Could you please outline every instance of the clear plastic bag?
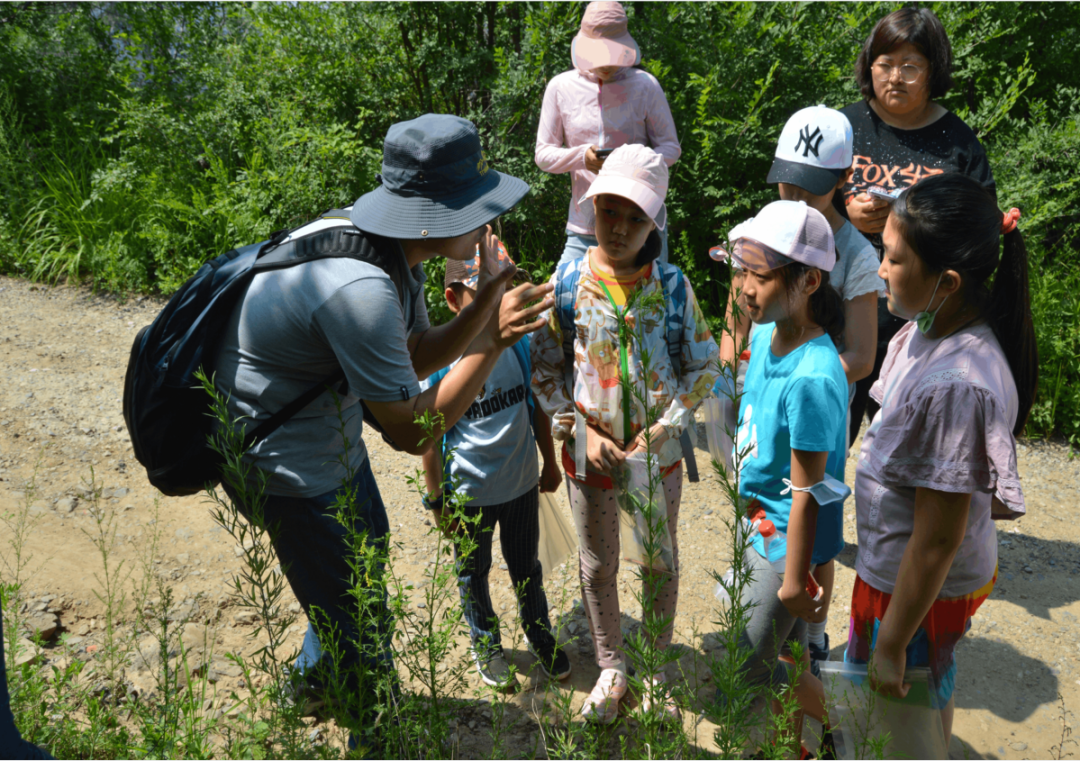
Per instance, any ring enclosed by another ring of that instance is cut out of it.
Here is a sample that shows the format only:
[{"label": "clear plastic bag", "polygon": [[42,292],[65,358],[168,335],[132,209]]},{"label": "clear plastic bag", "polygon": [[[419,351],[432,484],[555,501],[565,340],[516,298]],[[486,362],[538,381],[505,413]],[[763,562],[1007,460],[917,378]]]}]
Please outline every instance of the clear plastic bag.
[{"label": "clear plastic bag", "polygon": [[706,398],[701,405],[708,447],[712,460],[723,466],[726,472],[731,473],[733,466],[733,454],[734,442],[730,433],[735,433],[736,429],[735,409],[731,399],[725,396]]},{"label": "clear plastic bag", "polygon": [[575,528],[566,519],[552,495],[548,493],[539,493],[539,557],[545,576],[565,562],[578,550],[578,539]]},{"label": "clear plastic bag", "polygon": [[[663,496],[663,487],[659,475],[659,464],[656,456],[649,457],[642,451],[627,456],[622,468],[618,469],[612,476],[616,489],[619,507],[620,539],[623,556],[627,561],[649,567],[653,570],[675,574],[673,546],[667,520],[666,502]],[[649,487],[650,471],[655,485],[653,519],[659,543],[658,551],[651,563],[645,544],[649,531],[644,510],[650,503]]]},{"label": "clear plastic bag", "polygon": [[[907,697],[899,700],[885,697],[870,689],[866,665],[827,661],[819,664],[838,758],[845,759],[870,758],[903,759],[948,759],[940,711],[932,706],[929,678],[930,673],[928,668],[907,668],[904,682],[911,685]],[[884,743],[883,755],[879,756],[874,746]]]}]

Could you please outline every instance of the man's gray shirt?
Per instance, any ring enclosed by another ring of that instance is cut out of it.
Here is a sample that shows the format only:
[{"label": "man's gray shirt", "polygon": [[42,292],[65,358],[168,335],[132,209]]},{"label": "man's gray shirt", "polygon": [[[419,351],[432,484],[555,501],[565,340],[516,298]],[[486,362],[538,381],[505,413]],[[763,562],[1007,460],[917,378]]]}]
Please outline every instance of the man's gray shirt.
[{"label": "man's gray shirt", "polygon": [[[313,497],[336,489],[345,477],[343,432],[348,439],[350,467],[361,466],[368,454],[361,438],[362,414],[359,400],[382,402],[408,399],[421,392],[407,345],[408,334],[426,331],[430,326],[423,297],[424,272],[420,264],[412,269],[406,283],[404,307],[389,276],[377,266],[350,258],[329,258],[255,275],[224,329],[215,364],[218,387],[229,394],[229,414],[263,420],[340,367],[346,371],[348,394],[340,399],[340,415],[329,392],[323,394],[252,449],[247,460],[270,474],[267,493],[280,496]],[[338,220],[322,220],[294,231],[292,238],[342,224]],[[249,431],[259,423],[245,420]]]}]

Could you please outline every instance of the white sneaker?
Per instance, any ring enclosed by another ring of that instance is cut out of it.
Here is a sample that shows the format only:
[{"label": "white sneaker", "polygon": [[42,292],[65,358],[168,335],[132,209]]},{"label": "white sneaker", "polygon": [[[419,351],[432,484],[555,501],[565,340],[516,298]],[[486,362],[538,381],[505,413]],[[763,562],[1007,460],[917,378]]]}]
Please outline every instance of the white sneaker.
[{"label": "white sneaker", "polygon": [[610,724],[618,717],[619,701],[626,695],[628,688],[627,676],[619,669],[609,668],[603,669],[597,682],[589,696],[585,700],[581,712],[583,717],[587,720],[602,724]]},{"label": "white sneaker", "polygon": [[[681,713],[671,693],[670,688],[666,686],[666,675],[661,673],[650,680],[646,680],[646,690],[641,697],[640,708],[641,712],[646,714],[656,710],[664,720],[677,723],[681,721]],[[653,704],[654,695],[658,698],[657,703]],[[652,685],[651,691],[648,687],[650,681]]]}]

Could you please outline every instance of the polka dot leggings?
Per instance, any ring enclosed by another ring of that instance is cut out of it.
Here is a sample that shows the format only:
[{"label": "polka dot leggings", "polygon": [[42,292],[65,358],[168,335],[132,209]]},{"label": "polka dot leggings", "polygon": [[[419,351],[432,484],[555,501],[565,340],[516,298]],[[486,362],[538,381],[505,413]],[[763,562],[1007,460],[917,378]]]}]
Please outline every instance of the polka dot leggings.
[{"label": "polka dot leggings", "polygon": [[[618,508],[615,490],[591,487],[571,478],[567,478],[570,505],[579,538],[579,571],[584,607],[596,650],[597,662],[600,668],[611,668],[625,661],[617,581],[620,562],[620,542]],[[647,574],[643,584],[643,599],[655,599],[654,613],[674,620],[678,596],[678,574]],[[683,474],[681,465],[663,480],[663,492],[667,506],[668,524],[671,535],[675,568],[679,568],[677,535],[678,515],[681,498]],[[657,641],[658,647],[665,648],[671,643],[672,631],[670,626]]]}]

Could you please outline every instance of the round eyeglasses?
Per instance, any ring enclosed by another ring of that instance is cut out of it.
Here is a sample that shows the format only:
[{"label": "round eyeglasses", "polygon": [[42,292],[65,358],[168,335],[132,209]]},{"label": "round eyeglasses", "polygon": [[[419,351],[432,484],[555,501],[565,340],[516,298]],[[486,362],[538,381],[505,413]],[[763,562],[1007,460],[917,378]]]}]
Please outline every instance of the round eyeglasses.
[{"label": "round eyeglasses", "polygon": [[913,64],[903,64],[898,67],[892,65],[884,62],[878,62],[873,64],[872,68],[874,77],[878,82],[887,82],[891,80],[893,71],[899,68],[900,76],[901,81],[906,84],[913,84],[919,80],[925,70],[924,68]]}]

